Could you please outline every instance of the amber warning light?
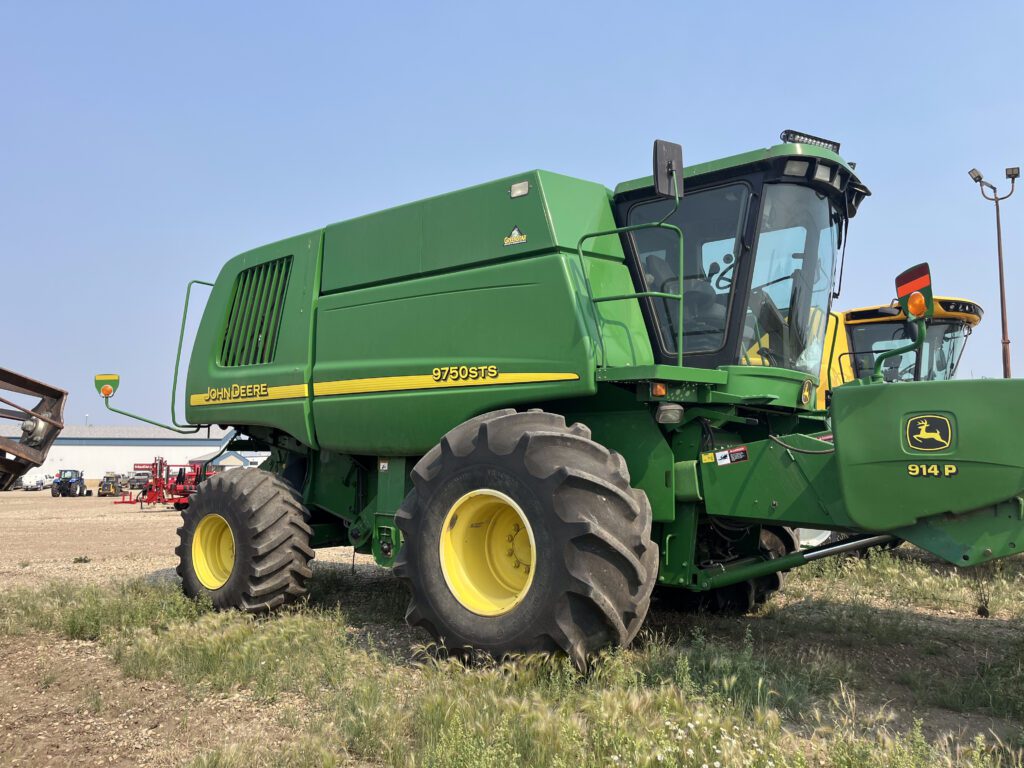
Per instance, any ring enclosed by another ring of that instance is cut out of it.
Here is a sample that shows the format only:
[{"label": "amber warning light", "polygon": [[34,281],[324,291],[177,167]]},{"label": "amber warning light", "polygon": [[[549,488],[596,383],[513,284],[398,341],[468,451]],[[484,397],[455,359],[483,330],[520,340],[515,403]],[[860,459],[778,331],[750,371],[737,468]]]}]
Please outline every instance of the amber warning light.
[{"label": "amber warning light", "polygon": [[94,383],[97,391],[102,397],[107,398],[111,397],[117,390],[119,383],[119,375],[115,374],[100,374],[95,376]]},{"label": "amber warning light", "polygon": [[929,267],[926,262],[915,266],[900,274],[896,279],[896,289],[898,302],[909,318],[924,319],[931,317],[933,305],[931,276]]}]

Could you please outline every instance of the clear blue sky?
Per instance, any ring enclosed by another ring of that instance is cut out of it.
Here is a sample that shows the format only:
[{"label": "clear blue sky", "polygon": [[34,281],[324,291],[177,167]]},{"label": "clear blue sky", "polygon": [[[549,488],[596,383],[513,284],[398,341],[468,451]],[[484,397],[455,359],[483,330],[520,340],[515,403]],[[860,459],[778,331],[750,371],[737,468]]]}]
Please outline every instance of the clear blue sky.
[{"label": "clear blue sky", "polygon": [[[874,193],[851,225],[842,307],[888,301],[895,273],[921,259],[931,261],[937,291],[977,299],[988,311],[964,358],[961,376],[996,376],[1000,373],[994,214],[966,173],[974,165],[1002,187],[1004,166],[1024,164],[1024,2],[977,3],[503,3],[423,4],[259,3],[57,3],[0,1],[0,263],[6,336],[0,364],[70,389],[67,422],[114,422],[91,387],[93,372],[121,372],[120,406],[165,419],[184,286],[189,277],[212,279],[225,259],[250,247],[346,218],[538,166],[610,185],[648,173],[653,138],[682,142],[689,163],[771,145],[788,126],[836,139]],[[1005,203],[1003,220],[1017,376],[1024,371],[1024,205],[1024,190]]]}]

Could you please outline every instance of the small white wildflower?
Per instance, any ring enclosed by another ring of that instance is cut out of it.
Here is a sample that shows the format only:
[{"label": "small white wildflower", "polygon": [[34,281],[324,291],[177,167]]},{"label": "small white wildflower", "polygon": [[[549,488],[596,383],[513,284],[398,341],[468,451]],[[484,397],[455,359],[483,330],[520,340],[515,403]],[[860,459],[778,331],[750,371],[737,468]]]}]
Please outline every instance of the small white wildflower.
[{"label": "small white wildflower", "polygon": [[686,754],[689,758],[694,756],[694,751],[691,747],[686,750]]},{"label": "small white wildflower", "polygon": [[721,768],[721,764],[720,761],[715,760],[713,764],[714,768]]}]

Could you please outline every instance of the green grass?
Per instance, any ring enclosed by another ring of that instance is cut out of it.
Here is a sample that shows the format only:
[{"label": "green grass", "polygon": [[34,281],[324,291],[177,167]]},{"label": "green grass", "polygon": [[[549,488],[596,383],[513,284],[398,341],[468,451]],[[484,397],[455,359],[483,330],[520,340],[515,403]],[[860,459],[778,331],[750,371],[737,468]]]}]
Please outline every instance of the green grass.
[{"label": "green grass", "polygon": [[[175,584],[135,582],[111,587],[57,585],[7,591],[0,602],[0,634],[49,633],[104,643],[125,675],[172,681],[199,697],[237,690],[281,711],[280,720],[295,736],[285,749],[270,751],[255,739],[199,756],[194,767],[379,765],[400,768],[459,768],[518,765],[593,768],[612,766],[750,766],[758,768],[990,766],[1022,765],[1021,755],[991,736],[948,738],[928,728],[928,707],[1024,721],[1024,637],[1016,640],[1024,593],[997,594],[1016,585],[1020,572],[991,573],[988,586],[979,587],[936,566],[887,557],[863,561],[851,560],[794,573],[787,583],[788,605],[768,606],[750,618],[654,613],[651,627],[632,648],[607,652],[583,675],[562,658],[528,657],[501,664],[438,660],[404,643],[380,646],[370,626],[403,633],[404,594],[391,577],[359,582],[346,580],[346,572],[316,576],[309,602],[265,619],[217,612],[183,598]],[[898,726],[883,703],[894,691],[923,710],[923,722]],[[970,604],[980,589],[990,589],[993,619],[979,619]],[[104,706],[99,694],[88,706]],[[944,611],[940,622],[927,611]]]},{"label": "green grass", "polygon": [[211,607],[186,599],[176,585],[166,584],[158,585],[137,581],[109,587],[85,586],[67,582],[55,582],[39,589],[17,589],[4,592],[0,608],[0,634],[21,634],[31,631],[53,632],[74,640],[99,640],[119,633],[148,628],[158,631],[193,621],[209,611]]},{"label": "green grass", "polygon": [[862,559],[850,557],[825,559],[794,571],[786,586],[787,594],[798,596],[815,594],[825,590],[835,598],[848,598],[864,595],[898,605],[940,610],[953,610],[971,616],[977,615],[979,607],[985,606],[992,617],[1024,619],[1024,558],[1010,558],[964,570],[958,570],[942,562],[914,558],[916,551],[905,544],[901,549],[891,552],[874,553],[871,557]]}]

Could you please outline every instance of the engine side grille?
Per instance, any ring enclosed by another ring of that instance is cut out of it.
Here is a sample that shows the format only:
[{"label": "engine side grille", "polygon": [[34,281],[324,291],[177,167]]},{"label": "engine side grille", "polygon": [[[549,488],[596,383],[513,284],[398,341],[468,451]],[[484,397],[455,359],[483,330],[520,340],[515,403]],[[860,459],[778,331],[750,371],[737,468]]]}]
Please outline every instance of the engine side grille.
[{"label": "engine side grille", "polygon": [[292,257],[283,258],[257,265],[239,273],[236,279],[220,353],[220,365],[227,367],[246,366],[269,363],[274,360],[283,314],[285,296],[291,267]]}]

